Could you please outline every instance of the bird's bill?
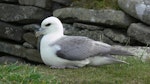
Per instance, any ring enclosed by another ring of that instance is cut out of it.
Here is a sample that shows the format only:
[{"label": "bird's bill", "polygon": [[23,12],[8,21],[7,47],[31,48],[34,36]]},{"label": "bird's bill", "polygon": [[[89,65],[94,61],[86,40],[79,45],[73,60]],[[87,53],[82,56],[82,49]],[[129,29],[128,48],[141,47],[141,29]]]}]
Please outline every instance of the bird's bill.
[{"label": "bird's bill", "polygon": [[42,35],[44,31],[43,30],[41,27],[39,30],[35,32],[35,36],[38,37]]},{"label": "bird's bill", "polygon": [[41,34],[40,30],[39,32],[38,30],[35,34],[36,37],[39,37]]}]

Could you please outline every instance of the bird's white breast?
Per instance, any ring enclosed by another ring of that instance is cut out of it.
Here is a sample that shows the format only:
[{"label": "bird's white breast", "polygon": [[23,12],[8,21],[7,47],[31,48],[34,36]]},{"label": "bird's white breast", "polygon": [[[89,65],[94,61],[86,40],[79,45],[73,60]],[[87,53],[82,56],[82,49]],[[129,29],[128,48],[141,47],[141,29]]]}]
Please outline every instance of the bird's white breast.
[{"label": "bird's white breast", "polygon": [[[61,47],[58,45],[50,46],[50,44],[54,43],[57,39],[57,37],[54,38],[54,37],[50,35],[46,35],[42,37],[44,38],[41,39],[40,49],[41,57],[43,61],[46,65],[59,65],[57,63],[65,61],[63,60],[58,57],[57,58],[56,52],[61,49],[58,49]],[[58,61],[60,62],[57,62]]]}]

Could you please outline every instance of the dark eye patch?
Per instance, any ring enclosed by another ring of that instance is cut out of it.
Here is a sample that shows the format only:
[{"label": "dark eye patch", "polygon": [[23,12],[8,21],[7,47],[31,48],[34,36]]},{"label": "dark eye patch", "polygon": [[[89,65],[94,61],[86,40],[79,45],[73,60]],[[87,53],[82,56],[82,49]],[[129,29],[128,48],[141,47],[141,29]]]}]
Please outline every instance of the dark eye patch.
[{"label": "dark eye patch", "polygon": [[49,23],[45,25],[47,27],[51,25],[51,23]]}]

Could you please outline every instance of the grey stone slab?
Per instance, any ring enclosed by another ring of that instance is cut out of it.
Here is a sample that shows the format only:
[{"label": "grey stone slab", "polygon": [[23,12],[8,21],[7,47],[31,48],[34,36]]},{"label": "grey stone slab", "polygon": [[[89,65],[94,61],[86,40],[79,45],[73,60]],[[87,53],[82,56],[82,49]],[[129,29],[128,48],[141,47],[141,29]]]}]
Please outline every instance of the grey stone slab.
[{"label": "grey stone slab", "polygon": [[34,23],[42,21],[43,19],[51,15],[51,13],[40,8],[29,6],[24,6],[14,5],[10,4],[0,3],[0,20],[7,22],[13,22],[25,24],[30,23]]}]

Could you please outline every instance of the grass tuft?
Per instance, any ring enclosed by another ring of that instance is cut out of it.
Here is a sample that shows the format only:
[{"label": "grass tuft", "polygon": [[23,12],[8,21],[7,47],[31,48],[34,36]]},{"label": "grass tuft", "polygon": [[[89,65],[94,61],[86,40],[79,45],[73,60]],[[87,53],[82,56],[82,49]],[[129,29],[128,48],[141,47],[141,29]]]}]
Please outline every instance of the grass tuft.
[{"label": "grass tuft", "polygon": [[56,84],[58,82],[55,78],[54,76],[50,75],[45,76],[39,71],[38,71],[36,66],[24,65],[20,65],[13,64],[9,65],[1,65],[0,68],[0,73],[1,71],[0,78],[0,84],[48,84],[52,83]]}]

